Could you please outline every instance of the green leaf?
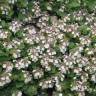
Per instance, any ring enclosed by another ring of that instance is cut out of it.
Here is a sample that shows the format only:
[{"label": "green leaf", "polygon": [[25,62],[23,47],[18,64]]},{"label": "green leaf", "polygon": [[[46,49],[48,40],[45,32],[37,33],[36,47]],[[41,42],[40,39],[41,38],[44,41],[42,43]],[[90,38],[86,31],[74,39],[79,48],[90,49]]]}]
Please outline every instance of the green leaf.
[{"label": "green leaf", "polygon": [[24,86],[24,82],[17,82],[19,81],[15,82],[16,89],[17,88],[22,88]]},{"label": "green leaf", "polygon": [[75,48],[76,48],[76,43],[72,42],[70,42],[68,48],[70,49],[68,50]]},{"label": "green leaf", "polygon": [[13,69],[11,79],[15,81],[24,81],[24,75],[22,71],[21,70]]},{"label": "green leaf", "polygon": [[18,7],[22,8],[27,7],[28,1],[26,0],[19,0],[17,1]]},{"label": "green leaf", "polygon": [[23,89],[24,93],[28,95],[26,96],[34,96],[37,92],[37,86],[32,84],[28,85],[30,84],[26,85],[25,85]]},{"label": "green leaf", "polygon": [[68,4],[67,5],[68,9],[73,9],[81,7],[80,6],[79,0],[69,0]]},{"label": "green leaf", "polygon": [[23,36],[23,30],[18,30],[20,31],[17,31],[15,35],[19,38],[22,38]]},{"label": "green leaf", "polygon": [[89,26],[83,25],[81,26],[80,26],[78,30],[81,34],[82,35],[88,35],[90,31],[88,27]]},{"label": "green leaf", "polygon": [[65,81],[61,83],[62,88],[63,90],[67,90],[70,89],[71,81],[69,80],[65,80]]},{"label": "green leaf", "polygon": [[6,53],[0,50],[0,62],[6,61],[10,60],[10,56],[8,56],[8,53]]},{"label": "green leaf", "polygon": [[96,4],[96,0],[87,0],[83,2],[85,3],[87,8],[88,8],[88,11],[93,11],[95,8]]},{"label": "green leaf", "polygon": [[96,43],[96,36],[93,36],[91,39],[93,43]]},{"label": "green leaf", "polygon": [[0,66],[0,74],[2,74],[3,69],[1,64]]},{"label": "green leaf", "polygon": [[40,3],[40,7],[42,11],[47,10],[48,2],[44,1],[41,1]]}]

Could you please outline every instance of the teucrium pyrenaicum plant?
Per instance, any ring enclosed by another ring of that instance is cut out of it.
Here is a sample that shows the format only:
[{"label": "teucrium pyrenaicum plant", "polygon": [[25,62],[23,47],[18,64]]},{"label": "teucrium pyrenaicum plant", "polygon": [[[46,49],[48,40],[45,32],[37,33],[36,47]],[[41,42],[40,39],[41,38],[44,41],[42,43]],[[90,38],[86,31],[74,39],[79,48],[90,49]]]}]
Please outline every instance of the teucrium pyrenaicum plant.
[{"label": "teucrium pyrenaicum plant", "polygon": [[40,0],[0,0],[0,96],[95,96],[96,94],[96,13],[95,15],[96,7],[96,0]]}]

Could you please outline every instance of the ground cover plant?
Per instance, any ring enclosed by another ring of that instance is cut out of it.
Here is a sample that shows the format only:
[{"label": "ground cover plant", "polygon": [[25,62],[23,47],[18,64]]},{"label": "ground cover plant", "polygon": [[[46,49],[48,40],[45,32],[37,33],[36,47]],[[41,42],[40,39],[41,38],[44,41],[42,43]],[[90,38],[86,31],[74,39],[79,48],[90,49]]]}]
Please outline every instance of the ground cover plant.
[{"label": "ground cover plant", "polygon": [[96,96],[96,0],[0,0],[0,96]]}]

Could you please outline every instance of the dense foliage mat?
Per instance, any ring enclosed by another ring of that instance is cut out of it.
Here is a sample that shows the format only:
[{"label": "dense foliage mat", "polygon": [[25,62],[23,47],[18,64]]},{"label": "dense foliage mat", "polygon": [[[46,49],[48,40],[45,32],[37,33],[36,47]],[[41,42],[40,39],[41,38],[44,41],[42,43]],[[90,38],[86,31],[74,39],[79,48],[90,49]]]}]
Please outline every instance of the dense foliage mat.
[{"label": "dense foliage mat", "polygon": [[96,0],[0,0],[0,96],[96,96]]}]

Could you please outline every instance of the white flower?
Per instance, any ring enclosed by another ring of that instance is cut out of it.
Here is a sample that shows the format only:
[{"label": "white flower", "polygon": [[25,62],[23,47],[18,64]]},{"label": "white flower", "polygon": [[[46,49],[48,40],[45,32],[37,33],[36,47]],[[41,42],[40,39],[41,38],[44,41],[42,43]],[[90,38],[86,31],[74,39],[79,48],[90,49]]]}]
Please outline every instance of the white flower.
[{"label": "white flower", "polygon": [[52,10],[51,6],[47,6],[47,10]]},{"label": "white flower", "polygon": [[79,70],[78,69],[74,69],[74,73],[79,74]]},{"label": "white flower", "polygon": [[24,82],[27,83],[31,81],[31,77],[27,77],[29,78],[26,78]]},{"label": "white flower", "polygon": [[0,81],[0,86],[4,86],[4,83]]},{"label": "white flower", "polygon": [[8,73],[10,71],[12,71],[13,67],[14,66],[8,66],[7,69]]},{"label": "white flower", "polygon": [[49,83],[48,88],[52,88],[53,87],[51,83],[50,85]]},{"label": "white flower", "polygon": [[61,93],[59,93],[59,96],[63,96],[63,94]]},{"label": "white flower", "polygon": [[96,75],[94,75],[96,74],[92,75],[91,80],[95,82],[96,84]]},{"label": "white flower", "polygon": [[63,34],[59,34],[58,37],[60,39],[62,39],[63,38]]},{"label": "white flower", "polygon": [[22,92],[20,91],[19,91],[17,96],[22,96]]},{"label": "white flower", "polygon": [[61,91],[61,86],[58,84],[56,84],[56,87],[57,91]]},{"label": "white flower", "polygon": [[8,66],[5,64],[4,63],[2,67],[5,68]]},{"label": "white flower", "polygon": [[5,77],[1,77],[0,79],[4,81],[5,80],[7,79]]},{"label": "white flower", "polygon": [[62,73],[66,73],[66,69],[65,66],[61,66],[59,69]]},{"label": "white flower", "polygon": [[40,78],[44,75],[42,70],[33,70],[33,74],[35,79],[39,79]]},{"label": "white flower", "polygon": [[45,66],[45,70],[47,71],[51,71],[51,67],[49,66]]},{"label": "white flower", "polygon": [[92,51],[88,51],[87,54],[90,55],[95,53],[91,50]]},{"label": "white flower", "polygon": [[13,92],[12,96],[22,96],[22,92],[20,91],[18,91],[14,93]]},{"label": "white flower", "polygon": [[49,44],[48,43],[44,45],[45,48],[49,48]]}]

